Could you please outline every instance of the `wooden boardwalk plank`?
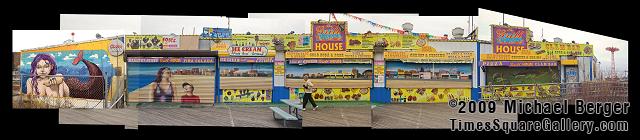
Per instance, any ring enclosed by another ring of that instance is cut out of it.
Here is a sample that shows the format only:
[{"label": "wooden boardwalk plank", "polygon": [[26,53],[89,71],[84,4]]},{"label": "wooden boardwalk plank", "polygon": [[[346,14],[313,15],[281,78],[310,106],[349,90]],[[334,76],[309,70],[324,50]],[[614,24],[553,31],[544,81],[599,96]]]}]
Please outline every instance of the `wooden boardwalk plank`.
[{"label": "wooden boardwalk plank", "polygon": [[[219,105],[215,107],[181,108],[139,108],[131,107],[124,109],[60,109],[59,114],[59,124],[82,124],[105,125],[125,125],[125,128],[132,129],[137,129],[139,125],[183,126],[212,126],[235,127],[255,127],[282,128],[282,122],[274,119],[271,110],[265,105],[247,106],[239,105]],[[302,122],[291,121],[287,123],[287,128],[301,128]],[[279,108],[286,110],[285,106]]]},{"label": "wooden boardwalk plank", "polygon": [[503,113],[503,104],[496,104],[496,113],[471,113],[459,114],[457,109],[450,108],[447,104],[388,104],[379,106],[373,109],[372,120],[372,127],[375,129],[402,128],[414,128],[419,129],[432,128],[449,129],[451,126],[450,118],[455,118],[467,121],[491,121],[496,118],[501,119],[501,121],[517,121],[517,114],[507,114]]},{"label": "wooden boardwalk plank", "polygon": [[302,124],[303,127],[371,127],[371,110],[370,106],[358,106],[356,107],[321,107],[316,111],[308,110],[303,112],[304,118]]},{"label": "wooden boardwalk plank", "polygon": [[124,125],[128,128],[137,128],[138,114],[137,109],[133,108],[125,108],[123,109],[59,109],[59,124],[84,124],[107,125]]}]

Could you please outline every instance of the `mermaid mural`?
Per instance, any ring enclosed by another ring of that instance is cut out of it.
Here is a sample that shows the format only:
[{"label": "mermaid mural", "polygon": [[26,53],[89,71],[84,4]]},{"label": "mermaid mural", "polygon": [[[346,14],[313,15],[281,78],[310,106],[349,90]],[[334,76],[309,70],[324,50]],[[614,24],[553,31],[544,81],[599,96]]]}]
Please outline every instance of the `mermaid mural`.
[{"label": "mermaid mural", "polygon": [[26,82],[26,94],[31,95],[58,97],[67,97],[91,99],[104,99],[105,79],[103,78],[103,74],[100,68],[95,64],[85,59],[84,58],[82,49],[77,54],[77,56],[71,64],[76,65],[81,62],[86,66],[89,76],[88,80],[83,81],[76,77],[63,77],[63,74],[58,73],[58,65],[57,65],[53,55],[45,53],[36,54],[30,65],[29,77]]}]

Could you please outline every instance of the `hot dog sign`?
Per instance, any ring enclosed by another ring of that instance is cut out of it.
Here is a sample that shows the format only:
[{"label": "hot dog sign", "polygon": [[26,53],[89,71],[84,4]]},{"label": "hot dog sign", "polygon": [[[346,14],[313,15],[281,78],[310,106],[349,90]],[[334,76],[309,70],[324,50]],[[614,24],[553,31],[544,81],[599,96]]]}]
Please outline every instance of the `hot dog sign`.
[{"label": "hot dog sign", "polygon": [[493,25],[492,28],[492,44],[493,42],[494,53],[498,54],[500,53],[515,54],[523,50],[527,49],[527,45],[529,40],[528,35],[528,29],[521,27],[501,26],[497,26]]},{"label": "hot dog sign", "polygon": [[346,51],[346,35],[347,29],[346,22],[312,22],[312,43],[313,51]]}]

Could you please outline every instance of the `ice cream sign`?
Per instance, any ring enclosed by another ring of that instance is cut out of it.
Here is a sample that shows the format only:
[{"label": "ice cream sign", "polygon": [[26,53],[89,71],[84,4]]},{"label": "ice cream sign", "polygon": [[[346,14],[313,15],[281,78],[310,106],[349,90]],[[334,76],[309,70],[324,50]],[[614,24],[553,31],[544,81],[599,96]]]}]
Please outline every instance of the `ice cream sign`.
[{"label": "ice cream sign", "polygon": [[345,35],[347,31],[346,26],[346,22],[312,22],[312,43],[313,51],[346,51],[346,35]]},{"label": "ice cream sign", "polygon": [[268,53],[268,48],[264,46],[232,46],[228,49],[227,53],[228,52],[230,56],[266,56]]},{"label": "ice cream sign", "polygon": [[527,49],[528,37],[528,29],[522,27],[500,26],[492,26],[492,40],[494,51],[494,53],[500,53],[515,54],[522,50]]}]

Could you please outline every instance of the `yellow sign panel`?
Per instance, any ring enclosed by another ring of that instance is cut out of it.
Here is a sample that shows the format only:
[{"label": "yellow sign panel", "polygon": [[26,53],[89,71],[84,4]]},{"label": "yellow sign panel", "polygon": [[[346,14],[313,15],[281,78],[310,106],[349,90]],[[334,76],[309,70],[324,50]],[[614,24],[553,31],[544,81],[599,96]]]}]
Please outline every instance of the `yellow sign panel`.
[{"label": "yellow sign panel", "polygon": [[484,61],[487,60],[509,60],[507,61],[514,60],[553,60],[557,61],[560,60],[560,57],[556,55],[532,55],[514,54],[481,54],[480,57],[480,59]]},{"label": "yellow sign panel", "polygon": [[280,76],[285,75],[285,69],[284,62],[274,62],[274,75],[276,75]]},{"label": "yellow sign panel", "polygon": [[440,103],[447,102],[451,99],[455,99],[459,101],[466,101],[470,100],[471,96],[471,89],[465,88],[418,88],[416,89],[412,88],[408,89],[402,88],[391,88],[391,96],[392,102],[406,103]]},{"label": "yellow sign panel", "polygon": [[232,39],[230,43],[233,46],[265,46],[271,49],[275,49],[275,45],[283,45],[285,50],[308,50],[312,48],[309,42],[311,36],[307,34],[306,35],[284,34],[262,34],[260,35],[232,35]]},{"label": "yellow sign panel", "polygon": [[483,87],[481,88],[482,92],[482,96],[483,100],[489,100],[507,97],[524,98],[548,97],[555,97],[560,96],[560,86],[556,84],[552,84],[550,85],[534,85],[512,86],[495,86]]},{"label": "yellow sign panel", "polygon": [[399,59],[403,61],[421,63],[419,62],[430,63],[448,62],[471,63],[473,60],[473,52],[384,52],[384,58],[387,59]]},{"label": "yellow sign panel", "polygon": [[[218,50],[218,56],[230,56],[229,52],[227,51],[229,50]],[[263,57],[274,57],[276,55],[276,51],[274,50],[268,50],[266,55]]]},{"label": "yellow sign panel", "polygon": [[310,38],[310,35],[276,35],[275,37],[279,40],[283,42],[281,43],[285,46],[285,50],[310,50],[311,48],[311,46],[309,42]]},{"label": "yellow sign panel", "polygon": [[373,49],[374,43],[375,45],[376,38],[372,37],[373,36],[357,35],[347,35],[347,49]]},{"label": "yellow sign panel", "polygon": [[400,50],[419,49],[423,47],[428,45],[426,37],[417,36],[411,35],[403,35],[394,33],[390,33],[386,34],[385,33],[381,34],[369,34],[351,35],[347,35],[347,50],[364,49],[372,49],[376,42],[386,42],[385,49],[392,50]]},{"label": "yellow sign panel", "polygon": [[274,45],[273,40],[274,42],[275,35],[232,35],[232,40],[231,44],[234,46],[264,46],[268,47],[268,49],[272,50],[274,49]]},{"label": "yellow sign panel", "polygon": [[286,52],[285,57],[286,58],[373,58],[373,52],[347,52],[327,51],[315,51],[311,52]]},{"label": "yellow sign panel", "polygon": [[555,55],[559,55],[566,56],[564,55],[586,56],[593,56],[593,46],[589,44],[580,44],[566,43],[544,42],[533,42],[529,44],[529,48],[539,54]]},{"label": "yellow sign panel", "polygon": [[223,102],[271,102],[272,92],[272,90],[268,89],[222,89],[223,97]]},{"label": "yellow sign panel", "polygon": [[578,65],[578,61],[576,60],[561,60],[561,65]]},{"label": "yellow sign panel", "polygon": [[374,65],[374,74],[377,75],[384,75],[385,73],[385,69],[384,65]]},{"label": "yellow sign panel", "polygon": [[226,51],[232,44],[231,40],[213,40],[211,43],[211,45],[210,50],[213,51]]},{"label": "yellow sign panel", "polygon": [[[312,97],[316,101],[369,101],[370,99],[370,89],[368,88],[318,88],[312,93]],[[301,99],[302,94],[304,90],[305,89],[297,88],[290,88],[290,99],[295,100]]]},{"label": "yellow sign panel", "polygon": [[164,44],[164,40],[162,35],[128,35],[130,36],[125,36],[125,42],[127,51],[128,50],[160,50],[163,48]]}]

